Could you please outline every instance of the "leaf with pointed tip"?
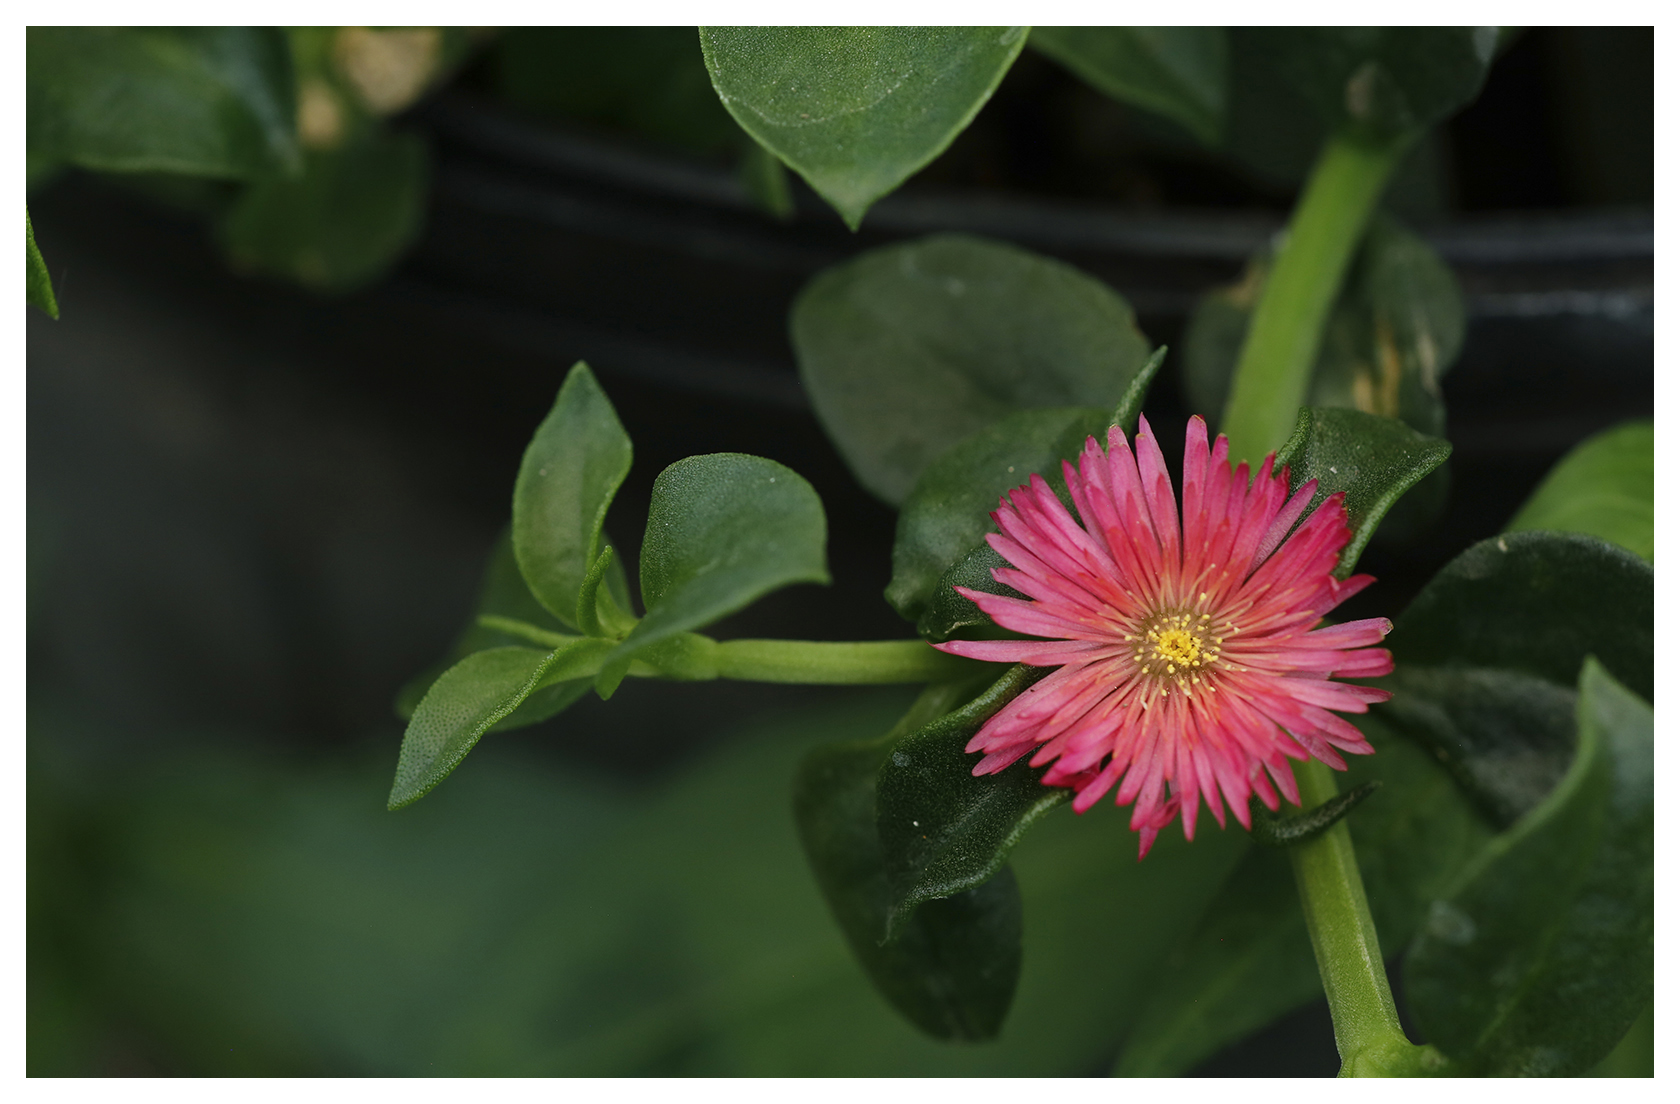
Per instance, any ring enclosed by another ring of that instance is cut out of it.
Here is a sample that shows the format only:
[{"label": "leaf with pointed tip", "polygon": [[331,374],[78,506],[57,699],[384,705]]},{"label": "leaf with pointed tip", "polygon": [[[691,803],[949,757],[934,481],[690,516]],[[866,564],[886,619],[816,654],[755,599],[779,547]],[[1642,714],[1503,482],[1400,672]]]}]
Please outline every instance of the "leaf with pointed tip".
[{"label": "leaf with pointed tip", "polygon": [[32,222],[26,210],[26,289],[27,301],[43,310],[55,320],[60,316],[49,272],[33,236]]},{"label": "leaf with pointed tip", "polygon": [[1588,658],[1581,671],[1577,712],[1579,740],[1571,767],[1556,789],[1508,831],[1493,840],[1456,888],[1436,903],[1406,965],[1408,1003],[1424,1035],[1472,1076],[1567,1076],[1586,1072],[1614,1048],[1652,999],[1653,941],[1653,714],[1649,705]]},{"label": "leaf with pointed tip", "polygon": [[392,811],[417,801],[446,777],[467,755],[486,731],[509,715],[539,689],[577,679],[592,672],[610,646],[607,641],[581,637],[550,652],[528,647],[493,648],[472,653],[441,675],[417,705],[404,736],[388,805]]},{"label": "leaf with pointed tip", "polygon": [[295,171],[298,161],[292,64],[284,32],[274,28],[231,27],[145,28],[121,27],[29,27],[27,34],[27,80],[28,148],[32,155],[108,172],[160,172],[242,180],[274,171]]},{"label": "leaf with pointed tip", "polygon": [[940,235],[871,251],[819,275],[798,295],[789,328],[804,384],[822,425],[864,487],[894,506],[903,502],[927,467],[957,443],[1023,407],[1115,406],[1148,363],[1149,348],[1126,301],[1105,284],[1069,266],[1002,243],[960,235]]},{"label": "leaf with pointed tip", "polygon": [[1181,124],[1205,144],[1218,143],[1226,121],[1228,53],[1227,32],[1223,27],[1034,27],[1029,40],[1031,46],[1055,60],[1100,91],[1124,103],[1154,111]]},{"label": "leaf with pointed tip", "polygon": [[826,521],[820,497],[800,475],[774,461],[735,452],[687,457],[669,466],[655,479],[640,560],[640,584],[646,615],[609,656],[608,666],[679,633],[701,628],[781,587],[802,582],[826,584],[831,580],[826,565]]},{"label": "leaf with pointed tip", "polygon": [[586,364],[580,361],[569,371],[550,412],[536,430],[522,460],[513,495],[513,547],[521,571],[533,594],[560,623],[574,628],[580,589],[599,554],[604,516],[631,465],[632,445],[613,407]]},{"label": "leaf with pointed tip", "polygon": [[1398,498],[1446,460],[1452,447],[1445,441],[1420,434],[1399,421],[1347,409],[1329,408],[1302,408],[1294,434],[1277,453],[1278,462],[1289,466],[1291,492],[1313,479],[1319,482],[1308,508],[1309,512],[1334,493],[1342,492],[1352,536],[1339,558],[1336,574],[1343,579],[1349,576],[1378,525]]},{"label": "leaf with pointed tip", "polygon": [[701,49],[717,95],[741,128],[802,176],[856,230],[869,207],[939,155],[985,105],[1026,42],[1026,27],[700,27]]},{"label": "leaf with pointed tip", "polygon": [[1505,531],[1552,530],[1582,533],[1614,542],[1651,562],[1654,554],[1654,424],[1649,420],[1628,422],[1596,434],[1576,446],[1556,464],[1507,526]]},{"label": "leaf with pointed tip", "polygon": [[1573,758],[1575,673],[1588,655],[1600,656],[1609,672],[1643,696],[1653,688],[1653,574],[1651,566],[1624,549],[1592,537],[1550,532],[1511,533],[1476,544],[1442,569],[1398,619],[1388,641],[1397,670],[1380,683],[1396,695],[1376,711],[1433,752],[1498,823],[1508,826],[1552,791]]}]

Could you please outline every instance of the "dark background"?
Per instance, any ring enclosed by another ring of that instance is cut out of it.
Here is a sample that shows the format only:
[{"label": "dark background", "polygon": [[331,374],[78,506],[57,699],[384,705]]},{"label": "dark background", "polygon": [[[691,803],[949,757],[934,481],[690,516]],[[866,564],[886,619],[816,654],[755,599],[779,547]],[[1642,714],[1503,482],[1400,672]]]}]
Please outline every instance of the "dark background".
[{"label": "dark background", "polygon": [[[791,222],[759,214],[736,185],[728,156],[640,138],[584,113],[566,117],[513,95],[492,51],[401,121],[430,138],[435,176],[425,231],[408,256],[375,286],[337,299],[230,272],[203,220],[123,183],[74,172],[30,194],[30,214],[57,285],[62,321],[31,311],[28,326],[28,665],[31,787],[30,1072],[190,1074],[218,1069],[168,1026],[180,1005],[149,1005],[149,976],[111,967],[108,904],[129,872],[119,838],[149,807],[131,782],[221,754],[273,764],[276,777],[322,762],[394,763],[402,729],[389,704],[399,685],[444,654],[471,610],[486,552],[503,524],[520,455],[571,362],[590,361],[635,442],[636,460],[607,525],[633,563],[651,481],[666,464],[694,452],[743,451],[778,459],[811,480],[828,509],[832,588],[794,587],[717,626],[715,634],[871,640],[909,632],[883,600],[894,513],[858,487],[818,427],[799,388],[784,326],[789,301],[811,274],[864,248],[949,228],[983,233],[1069,260],[1126,293],[1150,339],[1175,347],[1197,294],[1236,277],[1246,256],[1286,217],[1294,187],[1253,167],[1197,154],[1027,50],[970,130],[852,234],[800,183]],[[1502,527],[1537,480],[1572,444],[1618,420],[1652,412],[1652,31],[1532,29],[1496,63],[1484,92],[1403,172],[1393,208],[1440,249],[1464,285],[1471,324],[1463,353],[1443,384],[1454,451],[1451,497],[1440,521],[1409,544],[1378,541],[1361,565],[1379,577],[1358,613],[1394,613],[1451,554]],[[844,691],[735,685],[633,684],[607,705],[589,697],[553,722],[497,738],[535,766],[647,786],[686,770],[749,717],[844,708]],[[1334,1072],[1328,1017],[1320,1001],[1206,1064],[1206,1074]],[[252,1072],[370,1072],[352,1057],[310,1052]],[[1145,411],[1169,427],[1185,417],[1170,357]]]}]

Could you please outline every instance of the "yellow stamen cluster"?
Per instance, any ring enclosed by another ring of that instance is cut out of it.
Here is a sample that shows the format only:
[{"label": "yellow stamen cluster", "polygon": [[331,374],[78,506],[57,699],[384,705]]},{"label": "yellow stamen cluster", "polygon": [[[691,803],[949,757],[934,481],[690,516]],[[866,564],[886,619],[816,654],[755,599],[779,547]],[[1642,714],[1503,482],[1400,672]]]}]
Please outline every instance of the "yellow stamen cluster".
[{"label": "yellow stamen cluster", "polygon": [[1155,679],[1161,696],[1166,696],[1171,683],[1188,694],[1195,688],[1207,689],[1200,674],[1213,665],[1224,665],[1220,658],[1225,637],[1216,633],[1211,614],[1187,611],[1161,613],[1147,621],[1139,635],[1125,638],[1135,645],[1133,656],[1141,671]]}]

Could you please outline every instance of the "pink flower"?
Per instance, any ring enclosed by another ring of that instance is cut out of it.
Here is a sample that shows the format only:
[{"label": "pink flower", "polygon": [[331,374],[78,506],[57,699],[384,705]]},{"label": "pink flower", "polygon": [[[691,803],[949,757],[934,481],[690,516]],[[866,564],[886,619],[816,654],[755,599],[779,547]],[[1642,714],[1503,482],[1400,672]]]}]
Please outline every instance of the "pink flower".
[{"label": "pink flower", "polygon": [[1192,838],[1202,798],[1223,828],[1225,803],[1247,829],[1251,793],[1275,812],[1281,791],[1293,804],[1300,800],[1288,760],[1311,757],[1345,770],[1339,751],[1366,755],[1373,750],[1356,727],[1330,710],[1359,714],[1391,695],[1375,688],[1331,681],[1332,677],[1375,677],[1393,670],[1391,653],[1376,646],[1393,626],[1384,617],[1316,628],[1325,614],[1375,580],[1367,574],[1340,581],[1331,574],[1350,535],[1342,494],[1332,495],[1285,540],[1315,491],[1316,480],[1288,495],[1287,467],[1276,475],[1269,455],[1251,485],[1246,462],[1232,471],[1224,435],[1209,449],[1205,422],[1194,416],[1186,431],[1182,525],[1160,447],[1141,416],[1135,461],[1118,426],[1110,429],[1107,454],[1089,438],[1077,469],[1063,462],[1065,482],[1084,524],[1075,521],[1041,476],[1011,492],[992,516],[1001,531],[986,539],[1014,567],[996,569],[993,577],[1032,599],[1027,601],[958,588],[1001,627],[1046,640],[952,641],[938,648],[980,660],[1058,667],[991,717],[966,747],[984,754],[973,774],[999,772],[1033,750],[1032,766],[1051,765],[1042,782],[1075,789],[1074,809],[1082,813],[1118,784],[1117,805],[1135,801],[1130,824],[1140,835],[1140,860],[1162,828],[1181,815],[1186,839]]}]

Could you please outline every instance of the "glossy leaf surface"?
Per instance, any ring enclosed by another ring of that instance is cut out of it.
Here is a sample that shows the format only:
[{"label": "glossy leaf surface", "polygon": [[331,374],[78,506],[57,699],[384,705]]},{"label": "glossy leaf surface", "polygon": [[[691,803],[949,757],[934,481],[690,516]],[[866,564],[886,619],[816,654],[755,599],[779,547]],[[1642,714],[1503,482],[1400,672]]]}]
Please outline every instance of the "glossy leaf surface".
[{"label": "glossy leaf surface", "polygon": [[1217,143],[1224,129],[1227,104],[1228,48],[1226,30],[1220,27],[1034,27],[1029,45],[1060,63],[1094,87],[1117,100],[1158,113],[1176,121],[1207,145]]},{"label": "glossy leaf surface", "polygon": [[898,932],[923,905],[980,887],[1004,868],[1007,855],[1030,825],[1048,811],[1072,798],[1071,789],[1044,786],[1038,781],[1043,769],[1030,769],[1024,761],[1000,773],[975,778],[971,770],[979,758],[963,750],[985,720],[1048,672],[1016,665],[970,703],[897,739],[876,778],[875,814],[881,849],[892,892],[888,930]]},{"label": "glossy leaf surface", "polygon": [[826,520],[820,499],[803,477],[774,461],[732,452],[688,457],[666,468],[655,480],[640,559],[640,589],[647,614],[610,657],[620,661],[659,641],[704,626],[781,587],[800,582],[829,583],[826,561]]},{"label": "glossy leaf surface", "polygon": [[28,302],[38,307],[56,320],[59,314],[50,276],[43,258],[35,242],[31,221],[26,211],[26,293]]},{"label": "glossy leaf surface", "polygon": [[903,502],[929,464],[961,440],[1023,407],[1115,406],[1151,352],[1127,303],[1106,285],[1066,265],[1004,244],[966,236],[942,235],[872,251],[821,274],[802,291],[792,310],[791,333],[803,380],[819,419],[864,487],[893,505]]},{"label": "glossy leaf surface", "polygon": [[1377,710],[1435,753],[1497,822],[1508,825],[1551,792],[1574,757],[1574,674],[1588,655],[1601,657],[1610,673],[1644,697],[1653,687],[1653,577],[1651,567],[1626,550],[1587,536],[1535,531],[1515,533],[1478,543],[1446,566],[1397,620],[1387,642],[1395,657],[1397,671],[1383,682],[1396,696]]},{"label": "glossy leaf surface", "polygon": [[984,535],[995,528],[990,516],[1003,495],[1041,473],[1055,487],[1062,488],[1060,461],[1077,456],[1090,435],[1104,437],[1111,418],[1108,410],[1089,406],[1022,411],[1005,417],[954,446],[928,468],[900,510],[893,552],[893,574],[885,596],[901,615],[913,620],[921,617],[946,571],[983,546]]},{"label": "glossy leaf surface", "polygon": [[292,69],[284,34],[275,28],[224,27],[162,28],[30,27],[27,36],[28,147],[31,155],[110,172],[162,172],[224,178],[247,178],[295,167],[298,161]]},{"label": "glossy leaf surface", "polygon": [[1014,877],[1007,871],[985,883],[920,910],[884,941],[895,895],[876,830],[876,773],[893,746],[889,739],[817,748],[802,764],[795,782],[795,815],[806,854],[822,892],[858,960],[878,990],[904,1016],[935,1038],[977,1040],[996,1037],[1013,998],[1021,967],[1021,899]]},{"label": "glossy leaf surface", "polygon": [[1505,531],[1552,530],[1582,533],[1611,541],[1652,562],[1654,551],[1654,423],[1637,420],[1606,430],[1575,446],[1547,475],[1507,526]]},{"label": "glossy leaf surface", "polygon": [[766,27],[701,27],[701,45],[716,93],[741,127],[798,173],[856,229],[870,206],[936,157],[969,124],[994,91],[1026,41],[1026,27]]},{"label": "glossy leaf surface", "polygon": [[563,625],[575,627],[580,588],[600,551],[604,516],[632,463],[632,444],[613,407],[586,364],[579,362],[569,371],[552,408],[534,434],[522,459],[513,494],[512,547],[522,575],[540,604]]},{"label": "glossy leaf surface", "polygon": [[412,803],[430,791],[462,761],[485,732],[520,706],[535,691],[547,684],[573,680],[597,666],[608,643],[590,638],[579,638],[551,652],[529,647],[492,648],[470,654],[440,676],[417,705],[404,736],[388,807],[394,810]]},{"label": "glossy leaf surface", "polygon": [[301,175],[266,174],[248,187],[221,223],[220,234],[232,259],[240,266],[291,279],[318,291],[343,292],[360,288],[385,272],[420,232],[430,174],[425,143],[416,135],[373,132],[331,150],[310,150],[303,155]]},{"label": "glossy leaf surface", "polygon": [[1572,766],[1556,790],[1507,832],[1493,840],[1457,889],[1436,903],[1406,966],[1409,1003],[1425,1035],[1469,1073],[1496,1076],[1564,1076],[1586,1072],[1613,1049],[1651,1000],[1653,960],[1653,716],[1650,706],[1589,659],[1580,675],[1578,712],[1579,740]]},{"label": "glossy leaf surface", "polygon": [[1336,574],[1348,577],[1379,523],[1402,495],[1445,461],[1452,450],[1448,442],[1419,433],[1396,420],[1345,409],[1302,408],[1295,432],[1278,452],[1278,463],[1289,465],[1291,490],[1315,478],[1318,482],[1309,510],[1336,492],[1345,493],[1344,505],[1353,535],[1341,554]]},{"label": "glossy leaf surface", "polygon": [[1254,34],[1281,76],[1309,101],[1328,126],[1348,125],[1383,138],[1425,130],[1472,100],[1480,90],[1498,43],[1498,27],[1271,27]]}]

